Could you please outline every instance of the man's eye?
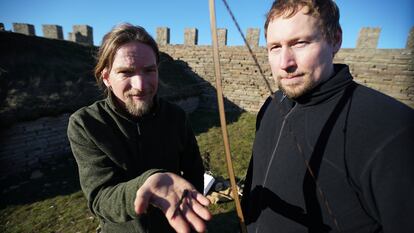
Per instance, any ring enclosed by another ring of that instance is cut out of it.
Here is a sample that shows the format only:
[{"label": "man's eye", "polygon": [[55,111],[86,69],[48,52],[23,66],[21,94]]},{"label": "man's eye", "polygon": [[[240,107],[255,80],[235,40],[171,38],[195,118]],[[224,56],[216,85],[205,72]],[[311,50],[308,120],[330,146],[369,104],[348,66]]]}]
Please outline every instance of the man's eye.
[{"label": "man's eye", "polygon": [[118,73],[125,75],[129,75],[133,73],[130,71],[123,70],[118,72]]},{"label": "man's eye", "polygon": [[279,51],[281,48],[281,46],[277,45],[270,47],[270,51],[275,52]]},{"label": "man's eye", "polygon": [[304,47],[309,43],[306,41],[297,41],[293,46],[293,47],[300,48]]}]

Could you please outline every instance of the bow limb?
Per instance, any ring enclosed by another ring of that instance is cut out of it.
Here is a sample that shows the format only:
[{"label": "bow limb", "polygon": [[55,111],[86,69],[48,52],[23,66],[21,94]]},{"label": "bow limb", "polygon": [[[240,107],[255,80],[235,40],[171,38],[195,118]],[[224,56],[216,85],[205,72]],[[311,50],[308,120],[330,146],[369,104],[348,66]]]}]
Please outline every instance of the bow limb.
[{"label": "bow limb", "polygon": [[229,176],[237,213],[240,225],[241,232],[246,233],[247,231],[239,199],[237,187],[231,158],[229,141],[227,129],[226,122],[222,89],[221,80],[221,73],[220,68],[219,55],[216,24],[215,7],[214,0],[209,0],[210,18],[213,48],[213,57],[215,69],[216,83],[217,98],[219,110],[221,127],[222,131],[224,145],[225,149],[227,168]]}]

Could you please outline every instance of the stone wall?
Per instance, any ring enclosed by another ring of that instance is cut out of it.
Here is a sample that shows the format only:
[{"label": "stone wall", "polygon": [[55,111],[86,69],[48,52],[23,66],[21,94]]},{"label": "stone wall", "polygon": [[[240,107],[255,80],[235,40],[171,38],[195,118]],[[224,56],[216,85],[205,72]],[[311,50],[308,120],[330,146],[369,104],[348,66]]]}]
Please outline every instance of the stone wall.
[{"label": "stone wall", "polygon": [[[36,120],[27,122],[23,122],[15,124],[5,130],[0,130],[0,180],[21,173],[30,173],[34,171],[49,167],[53,161],[62,157],[71,156],[71,151],[67,135],[67,127],[70,114],[62,114],[61,116],[55,117],[48,117],[40,118]],[[186,99],[180,99],[175,103],[187,112],[191,112],[198,108],[199,98],[195,97],[191,97]]]},{"label": "stone wall", "polygon": [[66,136],[66,132],[69,114],[64,114],[58,117],[47,117],[38,119],[38,120],[16,124],[5,130],[0,130],[0,177],[6,177],[18,173],[26,172],[47,166],[49,161],[60,156],[67,156],[70,152],[69,144]]},{"label": "stone wall", "polygon": [[[412,29],[409,35],[406,48],[398,49],[376,49],[380,29],[361,29],[356,48],[339,50],[334,62],[349,64],[352,73],[356,81],[393,97],[414,108],[414,66],[413,49],[414,33]],[[19,123],[6,130],[0,130],[0,161],[2,165],[0,172],[2,177],[23,171],[29,171],[35,168],[47,165],[47,161],[54,157],[69,154],[70,150],[66,135],[68,113],[56,118],[42,118],[35,121]],[[220,56],[223,90],[227,102],[244,110],[256,113],[269,93],[268,89],[247,49],[243,46],[227,46],[227,29],[218,29],[218,39],[220,46]],[[197,45],[197,29],[187,29],[185,35],[185,45],[169,45],[169,28],[158,28],[156,39],[160,46],[160,51],[166,53],[175,60],[181,61],[187,65],[191,72],[202,79],[196,88],[204,89],[200,98],[193,98],[186,100],[180,100],[179,104],[188,111],[192,111],[199,106],[206,108],[216,108],[214,66],[211,46]],[[258,46],[258,29],[248,29],[246,37],[261,66],[266,78],[270,83],[272,90],[276,90],[268,63],[266,48]],[[83,35],[92,35],[92,28],[84,27]],[[34,34],[34,28],[23,27],[22,31]]]},{"label": "stone wall", "polygon": [[[356,49],[341,49],[335,57],[335,62],[348,64],[356,81],[391,96],[404,103],[414,108],[414,60],[412,44],[414,36],[413,29],[409,35],[406,48],[400,49],[376,49],[380,32],[379,28],[363,28],[360,32]],[[264,81],[247,48],[243,46],[226,46],[226,30],[217,34],[220,42],[220,58],[223,92],[226,98],[244,110],[252,112],[257,112],[269,93]],[[164,40],[160,46],[160,50],[170,55],[172,58],[186,62],[192,71],[209,83],[204,93],[212,101],[216,101],[215,91],[210,88],[215,86],[214,67],[212,51],[212,47],[202,45],[189,47],[181,45],[170,45]],[[267,58],[266,47],[258,47],[258,30],[247,29],[246,38],[258,60],[267,79],[271,85],[274,92],[277,88],[274,84]],[[167,27],[162,30],[169,30]],[[162,40],[157,37],[157,41]]]},{"label": "stone wall", "polygon": [[[360,32],[357,45],[355,49],[341,49],[335,57],[335,62],[348,64],[356,81],[391,96],[413,108],[414,108],[414,59],[412,45],[414,34],[412,29],[408,37],[407,48],[399,49],[376,49],[380,32],[380,28],[363,28]],[[223,92],[226,98],[244,110],[252,112],[257,112],[269,93],[267,87],[247,48],[243,46],[222,46],[227,44],[225,30],[218,34],[218,39],[221,43],[220,50],[220,58]],[[190,48],[182,45],[172,45],[164,43],[160,46],[160,50],[168,54],[175,59],[185,61],[193,72],[211,84],[210,88],[215,86],[213,55],[211,46],[194,46]],[[273,80],[270,68],[268,64],[266,48],[258,46],[258,30],[248,29],[246,38],[258,60],[267,79],[272,86],[273,91],[277,90]],[[212,101],[216,101],[215,91],[207,88],[204,93]],[[169,30],[167,27],[162,30]],[[161,40],[157,36],[157,41]]]},{"label": "stone wall", "polygon": [[[259,107],[268,94],[264,81],[261,78],[258,71],[250,57],[249,52],[243,46],[237,46],[233,47],[220,47],[220,60],[223,92],[226,98],[244,110],[253,112],[257,111]],[[212,50],[211,46],[195,46],[190,50],[181,45],[167,45],[160,46],[160,50],[168,54],[175,59],[185,61],[195,74],[201,77],[211,85],[204,85],[204,100],[206,100],[203,104],[213,108],[216,103],[215,88],[214,65],[212,55]],[[268,78],[270,77],[270,70],[267,64],[267,60],[264,48],[254,49],[259,61],[263,66],[265,72]]]}]

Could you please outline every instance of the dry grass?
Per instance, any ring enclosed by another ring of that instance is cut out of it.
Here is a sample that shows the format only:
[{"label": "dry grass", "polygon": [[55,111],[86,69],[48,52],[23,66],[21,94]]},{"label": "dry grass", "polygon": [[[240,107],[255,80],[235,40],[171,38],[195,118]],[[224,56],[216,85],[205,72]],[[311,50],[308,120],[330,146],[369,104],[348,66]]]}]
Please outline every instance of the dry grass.
[{"label": "dry grass", "polygon": [[[63,232],[67,233],[86,232],[94,232],[99,222],[90,213],[86,205],[86,200],[79,188],[76,164],[70,155],[57,161],[48,169],[42,171],[44,177],[33,180],[28,180],[29,174],[23,175],[14,179],[1,182],[2,196],[0,206],[0,232],[8,233],[27,232]],[[218,114],[214,112],[197,112],[190,115],[200,148],[201,154],[209,152],[211,170],[217,176],[226,176],[223,148],[221,140],[221,133],[218,123]],[[230,113],[228,117],[229,126],[228,126],[235,170],[236,174],[240,179],[244,175],[249,158],[254,130],[254,115],[247,113]],[[238,232],[238,224],[233,202],[213,205],[209,208],[215,217],[208,224],[208,232],[216,232],[225,233]]]}]

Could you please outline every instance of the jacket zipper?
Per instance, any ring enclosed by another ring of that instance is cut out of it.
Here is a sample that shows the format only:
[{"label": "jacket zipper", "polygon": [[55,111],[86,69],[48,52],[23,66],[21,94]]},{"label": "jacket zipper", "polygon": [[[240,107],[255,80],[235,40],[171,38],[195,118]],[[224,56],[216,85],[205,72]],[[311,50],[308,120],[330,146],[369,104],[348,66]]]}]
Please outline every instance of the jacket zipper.
[{"label": "jacket zipper", "polygon": [[138,136],[141,136],[141,132],[139,124],[140,123],[136,123],[137,128]]},{"label": "jacket zipper", "polygon": [[137,156],[135,160],[140,164],[143,165],[144,163],[143,164],[142,151],[142,143],[141,136],[142,134],[139,123],[137,122],[136,124],[138,136],[137,137],[137,153],[136,157]]},{"label": "jacket zipper", "polygon": [[269,160],[269,164],[266,170],[264,181],[263,180],[262,186],[265,187],[265,185],[267,182],[268,174],[277,150],[278,146],[280,142],[281,137],[285,127],[286,121],[287,119],[295,108],[296,108],[297,104],[294,106],[293,106],[285,116],[282,123],[281,129],[279,133],[278,138],[276,142],[276,144],[272,153],[271,159]]},{"label": "jacket zipper", "polygon": [[[285,116],[283,120],[281,128],[277,139],[276,144],[272,153],[272,155],[269,161],[269,164],[266,170],[264,181],[263,180],[262,187],[264,188],[267,182],[268,174],[270,170],[270,168],[273,162],[278,146],[283,132],[285,127],[286,121],[289,116],[293,111],[297,105],[296,103],[289,111]],[[255,232],[258,233],[260,228],[260,224],[258,224]],[[259,202],[261,206],[262,200],[262,195],[259,196]],[[282,98],[281,102],[286,98]]]}]

